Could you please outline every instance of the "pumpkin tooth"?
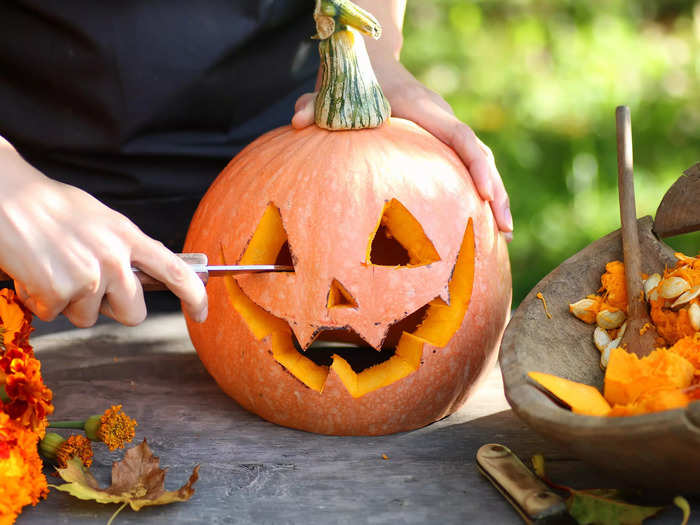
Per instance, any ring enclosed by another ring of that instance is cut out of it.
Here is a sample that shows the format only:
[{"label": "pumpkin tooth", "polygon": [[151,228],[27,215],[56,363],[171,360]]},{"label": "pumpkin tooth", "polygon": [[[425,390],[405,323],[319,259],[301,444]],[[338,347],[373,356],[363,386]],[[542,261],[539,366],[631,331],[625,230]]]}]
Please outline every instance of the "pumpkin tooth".
[{"label": "pumpkin tooth", "polygon": [[700,284],[694,287],[681,294],[672,305],[672,308],[680,307],[688,303],[696,298],[700,295]]},{"label": "pumpkin tooth", "polygon": [[690,285],[684,278],[673,276],[675,277],[670,277],[663,280],[660,285],[660,296],[665,299],[674,299],[678,297],[686,291],[690,289]]},{"label": "pumpkin tooth", "polygon": [[693,328],[696,332],[700,330],[700,307],[697,303],[693,303],[689,308],[689,317],[690,323]]},{"label": "pumpkin tooth", "polygon": [[656,288],[661,281],[661,277],[659,273],[654,273],[649,276],[644,282],[644,290],[645,298],[649,301],[649,296],[652,290]]},{"label": "pumpkin tooth", "polygon": [[611,339],[606,330],[597,325],[594,331],[593,336],[594,343],[597,349],[602,352],[612,340]]},{"label": "pumpkin tooth", "polygon": [[593,323],[595,319],[595,311],[591,309],[594,308],[596,304],[595,300],[589,298],[585,298],[569,305],[570,312],[579,319],[589,324]]},{"label": "pumpkin tooth", "polygon": [[624,323],[626,316],[622,310],[600,310],[596,316],[596,322],[598,326],[604,329],[614,329],[620,327]]},{"label": "pumpkin tooth", "polygon": [[647,301],[651,303],[651,302],[656,301],[658,300],[659,294],[658,287],[656,287],[650,292],[647,298]]}]

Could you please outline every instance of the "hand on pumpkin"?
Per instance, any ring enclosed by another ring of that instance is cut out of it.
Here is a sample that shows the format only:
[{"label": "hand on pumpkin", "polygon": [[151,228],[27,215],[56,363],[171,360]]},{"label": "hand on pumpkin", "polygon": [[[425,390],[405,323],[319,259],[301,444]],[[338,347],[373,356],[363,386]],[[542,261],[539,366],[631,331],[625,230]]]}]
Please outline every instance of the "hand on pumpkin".
[{"label": "hand on pumpkin", "polygon": [[0,203],[0,267],[14,278],[16,291],[23,303],[42,320],[50,321],[62,312],[75,326],[86,327],[95,323],[100,312],[124,324],[134,325],[144,320],[146,313],[142,287],[131,270],[132,264],[165,283],[181,299],[190,317],[201,320],[206,319],[207,297],[202,283],[188,266],[160,243],[149,238],[124,216],[110,209],[82,190],[50,179],[27,163],[9,144],[0,137],[0,177],[4,195]]},{"label": "hand on pumpkin", "polygon": [[[509,206],[509,199],[500,175],[496,167],[492,151],[475,134],[469,126],[461,122],[454,114],[448,103],[441,97],[424,86],[390,53],[373,53],[372,62],[378,80],[392,108],[392,116],[404,118],[413,121],[454,149],[460,157],[469,171],[479,194],[484,200],[489,201],[498,226],[510,242],[512,238],[513,224]],[[316,93],[308,93],[301,96],[296,103],[292,126],[299,129],[306,127],[314,123],[314,102]]]}]

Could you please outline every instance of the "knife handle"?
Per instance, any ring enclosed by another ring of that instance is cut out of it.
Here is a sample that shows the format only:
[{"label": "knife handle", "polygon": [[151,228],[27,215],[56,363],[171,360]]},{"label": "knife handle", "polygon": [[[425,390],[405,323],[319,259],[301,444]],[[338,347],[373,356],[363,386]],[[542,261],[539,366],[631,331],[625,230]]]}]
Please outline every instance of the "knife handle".
[{"label": "knife handle", "polygon": [[[193,270],[206,286],[209,277],[207,269],[208,259],[206,254],[202,253],[180,253],[176,255],[184,260]],[[167,290],[166,285],[137,268],[132,268],[134,274],[138,279],[145,291],[150,291]],[[5,273],[0,268],[0,282],[13,280],[12,277]]]},{"label": "knife handle", "polygon": [[551,523],[575,523],[568,514],[563,498],[554,492],[546,485],[529,469],[522,462],[511,450],[501,444],[488,444],[481,447],[477,452],[476,461],[479,471],[502,493],[524,520],[528,524]]}]

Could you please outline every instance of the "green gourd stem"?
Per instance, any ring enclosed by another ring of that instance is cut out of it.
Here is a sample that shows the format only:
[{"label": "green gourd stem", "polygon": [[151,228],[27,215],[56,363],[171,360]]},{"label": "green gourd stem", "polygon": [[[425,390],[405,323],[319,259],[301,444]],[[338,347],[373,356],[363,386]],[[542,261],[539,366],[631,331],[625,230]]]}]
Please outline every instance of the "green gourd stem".
[{"label": "green gourd stem", "polygon": [[48,421],[48,427],[53,428],[73,429],[84,430],[84,428],[86,421],[82,420],[82,421]]},{"label": "green gourd stem", "polygon": [[0,401],[1,401],[5,403],[11,401],[10,397],[7,393],[5,385],[0,386]]},{"label": "green gourd stem", "polygon": [[381,36],[381,26],[373,16],[348,0],[317,0],[314,16],[317,27],[321,60],[321,81],[315,104],[315,123],[322,128],[332,130],[362,129],[378,127],[390,117],[391,111],[390,105],[383,93],[374,73],[361,32],[377,39]]}]

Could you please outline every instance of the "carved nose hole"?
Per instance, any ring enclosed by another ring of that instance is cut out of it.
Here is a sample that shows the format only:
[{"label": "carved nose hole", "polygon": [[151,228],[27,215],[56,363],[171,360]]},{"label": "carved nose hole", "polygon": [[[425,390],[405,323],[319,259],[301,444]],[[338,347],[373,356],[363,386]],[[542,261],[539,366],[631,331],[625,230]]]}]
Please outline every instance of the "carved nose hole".
[{"label": "carved nose hole", "polygon": [[327,306],[329,309],[334,308],[357,308],[358,305],[355,299],[352,295],[337,279],[333,279],[328,294]]}]

